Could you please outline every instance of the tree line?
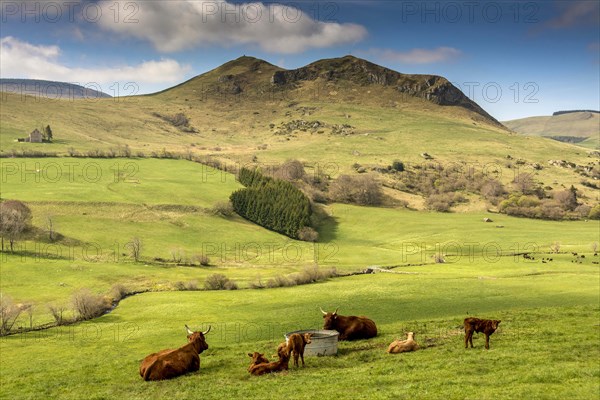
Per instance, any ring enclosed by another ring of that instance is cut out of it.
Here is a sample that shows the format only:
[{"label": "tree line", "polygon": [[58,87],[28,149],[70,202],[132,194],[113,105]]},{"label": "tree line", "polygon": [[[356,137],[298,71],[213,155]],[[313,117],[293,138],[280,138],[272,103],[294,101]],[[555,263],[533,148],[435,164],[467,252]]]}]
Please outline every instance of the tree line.
[{"label": "tree line", "polygon": [[311,203],[308,197],[291,183],[286,181],[272,178],[264,175],[257,169],[241,168],[238,177],[239,182],[246,187],[233,193],[230,197],[234,211],[244,218],[266,228],[295,239],[300,239],[301,231],[305,228],[310,226],[312,211]]}]

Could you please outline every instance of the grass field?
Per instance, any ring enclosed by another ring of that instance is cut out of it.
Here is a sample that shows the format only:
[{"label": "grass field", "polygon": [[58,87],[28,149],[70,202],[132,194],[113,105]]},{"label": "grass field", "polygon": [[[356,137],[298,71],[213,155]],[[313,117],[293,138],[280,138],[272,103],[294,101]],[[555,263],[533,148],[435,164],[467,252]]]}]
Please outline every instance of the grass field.
[{"label": "grass field", "polygon": [[[600,200],[598,191],[581,183],[583,177],[574,169],[549,165],[548,160],[564,160],[581,165],[596,165],[597,159],[580,147],[540,138],[518,136],[462,108],[438,106],[425,100],[399,95],[395,88],[340,82],[308,81],[284,93],[263,93],[275,67],[260,64],[258,71],[246,57],[172,89],[155,95],[91,101],[50,100],[2,93],[0,110],[1,198],[24,200],[32,209],[34,230],[18,243],[15,254],[0,253],[0,287],[2,295],[33,306],[31,316],[24,312],[15,328],[52,322],[48,304],[70,306],[73,293],[82,288],[108,296],[115,284],[140,293],[126,298],[112,311],[94,320],[0,338],[0,399],[40,399],[285,398],[388,399],[595,398],[600,390],[600,270],[598,263],[599,221],[545,221],[511,217],[487,211],[488,206],[481,198],[459,206],[451,213],[424,212],[392,205],[378,208],[331,203],[320,206],[326,216],[319,227],[319,243],[299,242],[264,229],[237,216],[216,216],[212,209],[241,187],[233,175],[191,161],[145,158],[154,153],[176,152],[215,158],[234,169],[250,163],[267,166],[298,158],[310,173],[334,177],[354,171],[353,163],[369,167],[387,166],[397,159],[418,167],[427,151],[435,163],[467,166],[499,178],[507,186],[523,172],[532,173],[537,182],[558,191],[575,184],[581,200],[593,206]],[[286,332],[323,326],[319,308],[340,308],[340,314],[367,315],[377,322],[380,334],[373,340],[340,344],[337,357],[307,358],[307,368],[273,376],[251,377],[247,372],[248,352],[259,351],[271,356]],[[203,329],[212,324],[200,372],[166,382],[143,383],[138,373],[139,362],[149,353],[185,344],[184,324]],[[483,350],[483,336],[475,336],[475,350],[464,350],[461,324],[466,315],[503,320],[499,329],[491,338],[491,351]],[[300,273],[316,266],[322,271],[335,269],[339,275],[311,285],[251,290],[255,283]],[[210,96],[211,85],[224,75],[240,73],[245,80],[243,96]],[[234,291],[178,290],[185,283],[202,289],[206,277],[216,273],[225,274],[240,286]],[[388,343],[412,330],[424,350],[396,356],[385,354]],[[299,119],[326,123],[325,131],[276,135],[273,126]],[[17,143],[16,139],[45,124],[51,124],[56,140],[51,144]],[[133,157],[105,159],[65,156],[72,152],[123,151],[128,145]],[[182,132],[163,118],[184,112],[197,132]],[[6,158],[7,154],[31,151],[57,152],[58,158]],[[420,196],[385,188],[390,198],[410,198],[410,207],[424,202]],[[136,237],[142,241],[141,259],[135,263],[127,246]],[[352,124],[353,135],[331,134],[332,124]],[[200,256],[209,256],[210,266],[184,266]],[[48,218],[61,237],[53,243],[48,236]],[[391,270],[372,274],[353,274],[378,265]],[[524,259],[521,253],[530,253],[535,259]]]},{"label": "grass field", "polygon": [[[425,275],[381,274],[353,277],[295,288],[230,292],[188,292],[144,294],[126,300],[112,313],[91,322],[6,338],[1,341],[3,398],[91,398],[158,398],[175,395],[191,398],[239,398],[253,396],[269,398],[305,398],[324,397],[374,399],[411,398],[562,398],[589,399],[596,395],[600,387],[597,269],[585,268],[561,273],[479,279],[480,267],[471,265],[439,275],[432,273]],[[340,343],[338,357],[307,358],[307,367],[276,376],[250,377],[246,371],[248,361],[247,352],[258,351],[271,355],[285,332],[298,329],[317,328],[323,323],[317,307],[330,309],[340,306],[340,313],[362,313],[378,322],[379,336],[371,340],[353,343]],[[183,344],[185,340],[183,326],[186,322],[204,330],[209,323],[214,327],[207,339],[210,349],[201,354],[201,372],[166,382],[146,383],[138,375],[139,361],[150,352]],[[500,329],[491,338],[491,351],[483,350],[483,336],[475,336],[473,351],[463,349],[461,322],[466,314],[502,319]],[[424,350],[413,353],[390,356],[384,352],[388,343],[408,330],[414,331]]]},{"label": "grass field", "polygon": [[[2,197],[28,201],[34,216],[33,223],[41,233],[18,244],[19,254],[2,254],[2,291],[20,302],[34,303],[37,323],[45,323],[51,320],[47,304],[68,304],[74,291],[83,287],[92,288],[96,293],[107,294],[113,285],[120,284],[131,290],[171,290],[177,282],[195,282],[201,289],[206,276],[216,273],[223,273],[244,288],[260,279],[264,284],[271,278],[302,271],[316,263],[323,270],[334,268],[341,274],[362,270],[369,266],[405,266],[411,264],[435,264],[434,256],[441,254],[453,268],[465,263],[479,265],[483,276],[490,270],[503,271],[508,274],[570,268],[574,258],[568,254],[550,255],[552,245],[559,242],[562,252],[581,252],[591,256],[593,243],[598,241],[598,221],[577,221],[567,222],[537,221],[482,212],[460,213],[431,213],[391,208],[380,208],[333,204],[324,208],[330,217],[320,228],[320,241],[315,245],[290,239],[252,224],[236,216],[225,218],[213,215],[210,210],[215,203],[227,200],[230,193],[240,187],[232,175],[191,162],[166,160],[136,160],[127,177],[115,172],[126,170],[121,160],[79,160],[81,167],[69,164],[70,158],[2,160]],[[211,267],[179,267],[173,259],[174,254],[188,260],[199,255],[209,256]],[[129,255],[128,244],[135,236],[142,240],[142,260],[136,264]],[[43,232],[47,217],[52,217],[55,228],[65,239],[51,243]],[[530,252],[538,254],[538,259],[528,261],[512,254]],[[542,264],[541,257],[554,256],[553,264]],[[421,273],[444,274],[445,268],[436,268],[434,272]],[[484,217],[493,217],[494,223],[483,223]],[[51,176],[51,170],[62,172]],[[583,262],[591,265],[590,257]]]}]

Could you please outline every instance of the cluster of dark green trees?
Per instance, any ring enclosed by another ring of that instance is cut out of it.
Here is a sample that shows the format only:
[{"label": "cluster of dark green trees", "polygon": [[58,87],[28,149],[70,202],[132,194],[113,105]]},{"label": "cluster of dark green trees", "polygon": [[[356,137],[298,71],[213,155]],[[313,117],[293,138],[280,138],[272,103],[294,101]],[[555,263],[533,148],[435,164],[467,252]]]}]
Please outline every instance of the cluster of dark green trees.
[{"label": "cluster of dark green trees", "polygon": [[230,198],[235,212],[247,219],[266,228],[293,238],[297,239],[301,229],[310,225],[310,219],[312,212],[310,201],[304,193],[289,182],[272,178],[264,175],[257,169],[242,168],[237,179],[246,187],[233,193]]}]

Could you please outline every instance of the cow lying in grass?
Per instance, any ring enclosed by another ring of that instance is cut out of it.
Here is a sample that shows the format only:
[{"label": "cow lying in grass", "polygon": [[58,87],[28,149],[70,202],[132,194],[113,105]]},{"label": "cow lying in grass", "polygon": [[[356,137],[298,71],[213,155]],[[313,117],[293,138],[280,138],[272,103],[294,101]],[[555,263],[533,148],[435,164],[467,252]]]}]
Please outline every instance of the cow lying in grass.
[{"label": "cow lying in grass", "polygon": [[390,344],[388,348],[387,352],[392,354],[415,351],[420,348],[416,341],[414,339],[414,332],[407,332],[407,339],[402,341],[397,339]]},{"label": "cow lying in grass", "polygon": [[204,332],[194,332],[186,325],[188,344],[176,349],[169,349],[148,355],[141,363],[139,372],[142,378],[147,381],[152,381],[169,379],[191,372],[199,371],[200,365],[200,361],[199,354],[208,349],[208,345],[205,340],[205,335],[209,333],[211,326]]},{"label": "cow lying in grass", "polygon": [[252,353],[248,353],[248,355],[252,360],[250,365],[248,368],[249,373],[253,367],[260,364],[264,364],[269,363],[269,360],[263,354],[256,352]]},{"label": "cow lying in grass", "polygon": [[304,352],[306,344],[310,344],[312,333],[306,333],[302,335],[297,333],[291,334],[288,339],[288,351],[291,356],[293,353],[294,363],[295,367],[299,367],[298,360],[301,356],[303,368],[305,366],[304,357]]},{"label": "cow lying in grass", "polygon": [[290,355],[286,343],[284,342],[279,345],[277,350],[278,354],[279,360],[275,362],[265,363],[258,364],[252,367],[249,372],[253,375],[261,375],[275,372],[279,372],[284,370],[288,370],[288,367]]},{"label": "cow lying in grass", "polygon": [[464,320],[465,338],[465,348],[469,348],[468,347],[469,342],[472,349],[473,347],[472,337],[474,332],[480,333],[484,333],[486,338],[485,347],[487,349],[489,349],[489,336],[493,334],[498,327],[500,320],[491,320],[475,318],[467,318]]}]

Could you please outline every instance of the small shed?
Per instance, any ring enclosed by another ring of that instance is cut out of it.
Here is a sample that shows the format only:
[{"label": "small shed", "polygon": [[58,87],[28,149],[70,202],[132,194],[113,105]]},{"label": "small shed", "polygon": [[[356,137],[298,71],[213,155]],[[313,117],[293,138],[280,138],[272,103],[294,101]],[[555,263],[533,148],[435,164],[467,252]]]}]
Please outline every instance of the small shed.
[{"label": "small shed", "polygon": [[30,133],[28,138],[25,139],[26,142],[37,143],[42,143],[42,141],[43,137],[40,131],[36,128],[35,130]]}]

